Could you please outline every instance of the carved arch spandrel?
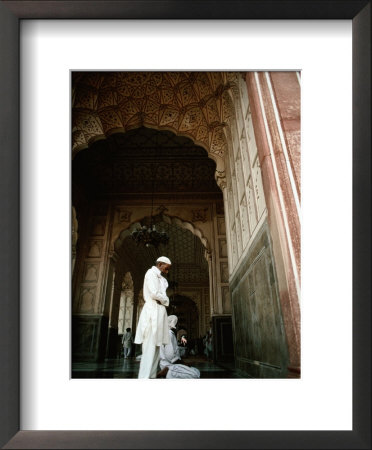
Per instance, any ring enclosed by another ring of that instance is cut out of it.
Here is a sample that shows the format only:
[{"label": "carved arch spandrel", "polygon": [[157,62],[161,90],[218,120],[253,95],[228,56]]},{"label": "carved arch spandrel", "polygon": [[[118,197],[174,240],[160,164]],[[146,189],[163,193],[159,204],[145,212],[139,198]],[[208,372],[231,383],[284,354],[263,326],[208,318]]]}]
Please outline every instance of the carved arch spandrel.
[{"label": "carved arch spandrel", "polygon": [[134,72],[98,73],[73,73],[72,120],[72,145],[73,157],[80,151],[99,139],[104,139],[114,132],[123,132],[143,126],[159,130],[167,130],[192,139],[195,144],[204,148],[216,163],[218,172],[224,172],[224,156],[227,150],[225,127],[227,126],[226,108],[223,104],[223,98],[226,98],[225,92],[234,88],[237,81],[237,73],[211,72]]}]

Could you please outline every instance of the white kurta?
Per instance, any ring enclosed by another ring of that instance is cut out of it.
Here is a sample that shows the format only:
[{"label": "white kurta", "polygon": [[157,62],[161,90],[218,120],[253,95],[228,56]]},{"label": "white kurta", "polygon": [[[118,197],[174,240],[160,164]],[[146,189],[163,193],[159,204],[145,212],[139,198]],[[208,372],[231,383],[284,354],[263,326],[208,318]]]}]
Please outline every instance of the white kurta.
[{"label": "white kurta", "polygon": [[[160,270],[154,266],[146,272],[143,289],[143,295],[145,303],[141,312],[136,331],[135,342],[137,344],[143,343],[146,329],[150,325],[153,336],[154,337],[155,345],[159,346],[163,344],[167,344],[169,341],[168,331],[167,314],[165,306],[169,306],[169,299],[166,294],[166,290],[168,286],[167,280],[162,276]],[[159,305],[155,300],[158,300],[163,304]]]},{"label": "white kurta", "polygon": [[[167,280],[162,276],[160,270],[154,266],[146,272],[143,289],[143,295],[145,302],[137,326],[135,340],[135,344],[142,344],[142,355],[139,373],[139,378],[155,378],[159,359],[159,346],[169,343],[167,312],[165,306],[169,306],[169,299],[166,294],[166,290],[168,286]],[[157,304],[157,299],[162,304]]]},{"label": "white kurta", "polygon": [[166,378],[200,378],[200,372],[197,368],[193,367],[189,367],[185,365],[181,364],[174,364],[181,359],[180,354],[180,350],[178,346],[176,337],[174,333],[170,330],[169,331],[170,343],[166,345],[162,345],[160,348],[160,368],[163,369],[166,367],[168,367]]}]

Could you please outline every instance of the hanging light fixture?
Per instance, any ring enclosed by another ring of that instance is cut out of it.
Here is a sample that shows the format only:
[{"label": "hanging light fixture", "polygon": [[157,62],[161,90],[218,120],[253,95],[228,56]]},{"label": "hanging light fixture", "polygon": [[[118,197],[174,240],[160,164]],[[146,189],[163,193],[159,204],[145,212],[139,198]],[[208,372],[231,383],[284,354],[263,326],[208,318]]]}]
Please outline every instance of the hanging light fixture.
[{"label": "hanging light fixture", "polygon": [[133,231],[131,235],[133,239],[137,245],[142,244],[146,247],[152,246],[156,248],[161,244],[165,245],[169,242],[169,237],[166,232],[157,230],[154,222],[153,213],[154,191],[156,174],[157,172],[157,166],[156,168],[152,185],[152,201],[151,205],[150,226],[148,227],[145,225]]}]

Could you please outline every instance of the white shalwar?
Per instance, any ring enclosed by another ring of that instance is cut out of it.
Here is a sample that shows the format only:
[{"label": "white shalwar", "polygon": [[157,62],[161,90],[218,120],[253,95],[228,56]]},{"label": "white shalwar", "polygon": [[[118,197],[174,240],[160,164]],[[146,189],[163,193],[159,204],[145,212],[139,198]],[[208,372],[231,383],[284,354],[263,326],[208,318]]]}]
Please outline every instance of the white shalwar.
[{"label": "white shalwar", "polygon": [[[161,275],[161,271],[154,266],[146,272],[143,289],[143,295],[145,303],[141,312],[136,332],[135,341],[136,344],[142,344],[142,354],[138,378],[156,378],[159,361],[159,347],[163,344],[169,344],[167,314],[165,306],[169,306],[169,299],[166,294],[166,290],[168,286],[168,281]],[[157,299],[162,304],[157,304]]]},{"label": "white shalwar", "polygon": [[200,372],[197,368],[188,366],[181,364],[175,364],[176,361],[181,359],[176,337],[172,330],[169,330],[170,343],[160,347],[160,369],[165,369],[163,368],[168,367],[166,378],[184,378],[182,379],[191,378],[200,378]]}]

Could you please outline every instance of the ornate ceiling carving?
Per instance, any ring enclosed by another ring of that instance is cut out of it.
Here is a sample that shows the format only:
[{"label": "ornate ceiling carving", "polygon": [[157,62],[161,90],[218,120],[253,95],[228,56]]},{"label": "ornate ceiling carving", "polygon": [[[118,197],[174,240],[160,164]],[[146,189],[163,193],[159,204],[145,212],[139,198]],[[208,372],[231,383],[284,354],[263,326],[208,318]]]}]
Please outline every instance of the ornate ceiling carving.
[{"label": "ornate ceiling carving", "polygon": [[200,145],[215,157],[223,157],[227,147],[224,129],[227,125],[232,114],[232,101],[228,92],[237,86],[238,72],[74,72],[72,76],[72,149],[74,155],[98,139],[102,139],[116,132],[123,132],[143,126],[163,130],[170,130],[178,135],[190,137],[196,145]]}]

